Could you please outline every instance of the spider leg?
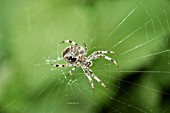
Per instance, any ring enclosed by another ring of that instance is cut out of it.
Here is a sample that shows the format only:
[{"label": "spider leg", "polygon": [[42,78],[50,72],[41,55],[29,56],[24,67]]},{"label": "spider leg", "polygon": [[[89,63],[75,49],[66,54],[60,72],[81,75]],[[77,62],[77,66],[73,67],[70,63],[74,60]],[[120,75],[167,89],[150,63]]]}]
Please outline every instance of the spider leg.
[{"label": "spider leg", "polygon": [[60,67],[64,68],[65,67],[69,67],[69,65],[65,64],[50,64],[55,67]]},{"label": "spider leg", "polygon": [[94,84],[92,79],[88,73],[88,72],[87,68],[82,68],[84,72],[90,83],[93,91],[94,93]]},{"label": "spider leg", "polygon": [[88,49],[85,43],[83,43],[83,44],[85,48],[85,51],[87,54],[88,50]]},{"label": "spider leg", "polygon": [[99,54],[94,56],[89,60],[94,60],[102,57],[106,59],[107,60],[111,61],[115,64],[118,69],[119,70],[120,70],[118,65],[116,61],[113,59],[107,56],[102,54]]},{"label": "spider leg", "polygon": [[88,58],[90,59],[94,56],[100,54],[105,54],[109,53],[113,54],[117,56],[118,56],[120,55],[113,51],[96,51],[94,52],[91,54],[90,54]]},{"label": "spider leg", "polygon": [[70,43],[74,45],[79,45],[75,42],[70,40],[65,40],[63,41],[59,44],[66,43]]},{"label": "spider leg", "polygon": [[67,76],[70,75],[72,75],[72,72],[78,67],[74,67],[68,72]]},{"label": "spider leg", "polygon": [[88,71],[91,76],[99,83],[105,88],[108,89],[106,85],[101,81],[103,80],[101,80],[94,74],[93,74],[92,70],[89,69]]}]

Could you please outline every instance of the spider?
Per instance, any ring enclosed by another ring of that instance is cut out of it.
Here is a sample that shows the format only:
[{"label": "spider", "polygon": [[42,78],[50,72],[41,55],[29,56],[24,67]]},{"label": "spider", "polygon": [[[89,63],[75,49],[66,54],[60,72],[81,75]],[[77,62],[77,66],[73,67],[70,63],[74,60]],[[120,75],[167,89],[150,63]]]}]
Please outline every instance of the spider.
[{"label": "spider", "polygon": [[96,51],[91,54],[88,56],[86,56],[88,51],[86,44],[82,43],[84,44],[84,47],[81,46],[73,41],[69,40],[64,40],[66,41],[63,41],[59,44],[65,43],[69,43],[73,45],[74,46],[70,46],[66,48],[63,52],[63,56],[64,60],[68,63],[66,64],[51,64],[55,67],[72,67],[70,66],[74,67],[69,71],[67,75],[72,75],[72,73],[77,67],[81,67],[84,72],[86,76],[90,82],[93,92],[94,92],[94,86],[92,78],[93,78],[105,88],[108,89],[106,85],[94,74],[93,73],[91,69],[89,68],[93,65],[92,61],[94,60],[102,57],[106,59],[107,60],[111,61],[115,64],[118,69],[119,69],[119,67],[116,61],[113,59],[103,54],[110,53],[111,53],[117,56],[120,56],[113,51]]}]

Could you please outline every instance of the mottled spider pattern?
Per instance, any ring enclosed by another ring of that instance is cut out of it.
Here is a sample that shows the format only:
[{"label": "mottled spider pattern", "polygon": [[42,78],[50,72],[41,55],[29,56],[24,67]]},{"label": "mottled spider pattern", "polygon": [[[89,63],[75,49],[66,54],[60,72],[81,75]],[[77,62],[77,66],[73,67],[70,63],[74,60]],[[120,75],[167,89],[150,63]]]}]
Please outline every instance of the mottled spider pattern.
[{"label": "mottled spider pattern", "polygon": [[92,61],[94,60],[102,57],[106,59],[107,60],[111,61],[115,64],[118,69],[119,69],[119,67],[116,61],[113,59],[103,54],[109,53],[113,54],[117,56],[119,55],[117,54],[113,51],[96,51],[91,54],[88,56],[86,56],[88,51],[87,47],[84,43],[84,47],[81,46],[73,41],[69,40],[64,40],[66,41],[63,41],[59,44],[64,43],[69,43],[74,45],[72,46],[70,46],[65,49],[63,53],[63,56],[64,60],[68,63],[66,64],[51,64],[55,67],[72,67],[70,66],[74,67],[68,72],[68,75],[72,75],[72,73],[77,67],[81,67],[84,72],[86,76],[90,82],[93,92],[94,92],[94,86],[92,78],[93,78],[105,88],[108,89],[106,85],[94,74],[93,73],[91,69],[89,68],[93,65]]}]

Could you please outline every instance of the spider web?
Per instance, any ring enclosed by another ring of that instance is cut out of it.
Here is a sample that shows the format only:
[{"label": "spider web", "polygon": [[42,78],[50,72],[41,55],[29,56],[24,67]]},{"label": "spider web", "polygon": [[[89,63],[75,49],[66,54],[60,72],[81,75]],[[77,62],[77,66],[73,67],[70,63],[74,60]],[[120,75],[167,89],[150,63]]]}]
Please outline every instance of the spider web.
[{"label": "spider web", "polygon": [[[68,7],[61,8],[57,5],[60,9],[58,15],[53,16],[54,12],[50,12],[54,6],[52,1],[46,6],[45,0],[40,4],[43,6],[38,8],[40,12],[46,11],[42,15],[43,19],[37,22],[35,13],[31,14],[35,8],[30,1],[27,7],[21,7],[25,11],[15,11],[22,14],[25,19],[21,18],[25,24],[21,25],[21,28],[13,27],[17,30],[12,33],[15,39],[11,39],[14,44],[16,51],[14,54],[14,59],[19,67],[14,71],[15,75],[10,78],[2,90],[0,109],[2,113],[11,113],[15,112],[20,113],[56,113],[60,112],[67,113],[95,113],[99,112],[103,113],[134,113],[159,113],[161,112],[168,113],[170,106],[169,94],[170,56],[170,44],[169,40],[170,22],[170,14],[168,1],[163,1],[159,2],[155,1],[138,0],[130,0],[126,2],[118,1],[104,1],[84,2],[80,3],[77,1],[65,3],[66,2],[57,1],[55,5],[61,3]],[[120,67],[120,72],[113,63],[104,59],[98,59],[94,61],[94,65],[91,68],[96,75],[105,83],[109,90],[104,88],[93,79],[95,87],[95,93],[93,93],[89,82],[87,78],[80,67],[73,72],[73,75],[66,77],[66,75],[71,68],[54,68],[48,63],[65,63],[62,57],[62,51],[70,44],[64,44],[60,45],[57,43],[66,39],[72,40],[82,45],[82,43],[86,43],[88,48],[88,55],[94,51],[99,50],[112,50],[116,52],[121,56],[117,57],[109,54],[106,54],[117,61]],[[33,50],[28,47],[27,46],[31,42]],[[15,22],[11,21],[16,24],[21,21],[18,18]],[[39,30],[37,26],[41,26],[44,25],[45,27]],[[63,18],[66,23],[64,27],[62,27]],[[49,21],[48,18],[54,18],[53,21]],[[156,8],[151,7],[152,3]],[[42,39],[36,38],[34,37],[42,37]],[[23,50],[22,46],[27,47]],[[34,3],[41,3],[37,1]],[[24,42],[21,44],[17,42]],[[8,69],[9,67],[5,65]]]}]

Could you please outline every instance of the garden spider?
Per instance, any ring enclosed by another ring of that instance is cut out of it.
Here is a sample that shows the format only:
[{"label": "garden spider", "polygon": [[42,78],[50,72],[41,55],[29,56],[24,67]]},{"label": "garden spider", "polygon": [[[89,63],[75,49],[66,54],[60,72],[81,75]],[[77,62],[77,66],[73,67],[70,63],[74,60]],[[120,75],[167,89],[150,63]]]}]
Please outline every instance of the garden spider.
[{"label": "garden spider", "polygon": [[113,59],[103,54],[107,53],[111,53],[117,56],[119,55],[117,54],[113,51],[96,51],[89,55],[90,56],[85,56],[87,55],[87,51],[88,51],[87,47],[84,43],[84,47],[83,47],[76,43],[70,40],[66,40],[64,41],[63,41],[59,44],[64,43],[70,43],[74,45],[72,46],[70,46],[65,49],[63,53],[63,56],[64,60],[69,64],[51,64],[55,67],[68,67],[73,66],[73,67],[68,73],[68,75],[71,75],[74,70],[78,67],[81,67],[84,72],[86,76],[90,82],[93,92],[94,92],[94,86],[92,78],[93,78],[105,88],[108,89],[104,83],[94,74],[93,73],[91,69],[88,69],[93,65],[92,61],[101,57],[102,57],[108,60],[113,62],[119,70],[119,67],[116,61]]}]

